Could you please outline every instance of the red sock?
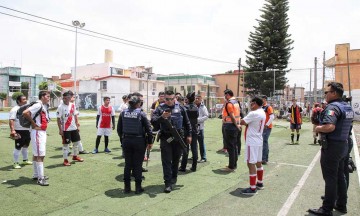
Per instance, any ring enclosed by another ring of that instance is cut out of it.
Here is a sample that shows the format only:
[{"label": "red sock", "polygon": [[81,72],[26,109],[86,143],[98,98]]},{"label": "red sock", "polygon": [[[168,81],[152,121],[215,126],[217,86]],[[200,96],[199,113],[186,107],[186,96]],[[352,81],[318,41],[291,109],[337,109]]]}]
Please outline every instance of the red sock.
[{"label": "red sock", "polygon": [[252,190],[256,189],[256,174],[250,174],[249,177],[250,181],[250,185],[251,189],[254,189]]},{"label": "red sock", "polygon": [[263,179],[263,174],[264,172],[263,167],[261,167],[257,169],[257,174],[258,182],[262,183]]}]

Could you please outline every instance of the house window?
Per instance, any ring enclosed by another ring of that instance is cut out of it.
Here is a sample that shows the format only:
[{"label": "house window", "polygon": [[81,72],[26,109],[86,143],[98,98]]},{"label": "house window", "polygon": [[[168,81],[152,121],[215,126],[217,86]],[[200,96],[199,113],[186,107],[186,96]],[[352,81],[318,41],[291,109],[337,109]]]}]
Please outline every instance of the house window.
[{"label": "house window", "polygon": [[184,86],[181,86],[180,89],[182,91],[184,91]]},{"label": "house window", "polygon": [[187,86],[187,92],[190,92],[188,93],[193,92],[195,91],[195,85],[190,85],[192,86]]},{"label": "house window", "polygon": [[201,91],[206,92],[206,86],[202,86],[201,89]]},{"label": "house window", "polygon": [[123,69],[119,68],[115,68],[111,67],[110,70],[111,68],[111,75],[125,75],[122,73],[124,73]]},{"label": "house window", "polygon": [[152,91],[156,91],[156,89],[157,83],[155,82],[153,83],[152,84]]},{"label": "house window", "polygon": [[100,90],[107,90],[107,81],[100,81]]}]

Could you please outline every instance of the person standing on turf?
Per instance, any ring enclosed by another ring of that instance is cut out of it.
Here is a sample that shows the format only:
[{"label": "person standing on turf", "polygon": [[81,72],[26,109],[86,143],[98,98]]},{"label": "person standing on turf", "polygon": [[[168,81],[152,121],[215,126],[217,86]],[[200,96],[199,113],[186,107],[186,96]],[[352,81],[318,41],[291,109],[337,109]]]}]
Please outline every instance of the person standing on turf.
[{"label": "person standing on turf", "polygon": [[13,153],[14,162],[13,167],[15,169],[20,169],[21,167],[19,163],[19,157],[21,152],[22,154],[23,160],[22,165],[30,165],[34,164],[32,162],[28,160],[28,149],[30,142],[30,135],[29,128],[25,128],[20,125],[19,120],[16,116],[18,109],[22,106],[28,103],[27,102],[26,96],[22,95],[19,95],[16,99],[16,101],[17,105],[12,108],[9,115],[10,137],[14,138],[15,142],[15,147]]},{"label": "person standing on turf", "polygon": [[[288,110],[288,118],[290,118],[291,139],[291,144],[295,144],[299,144],[300,131],[302,122],[302,113],[303,111],[301,107],[297,105],[297,101],[296,99],[292,99],[293,104],[292,105]],[[295,143],[294,142],[294,133],[296,129],[297,134],[297,138]]]},{"label": "person standing on turf", "polygon": [[269,145],[268,140],[271,133],[272,127],[272,122],[274,119],[273,108],[267,102],[267,97],[265,94],[262,98],[263,103],[262,107],[266,115],[266,120],[264,129],[263,134],[263,147],[262,164],[266,164],[268,163],[269,153]]},{"label": "person standing on turf", "polygon": [[245,134],[246,149],[245,152],[245,160],[249,169],[249,175],[250,187],[242,190],[241,193],[247,195],[253,195],[257,193],[257,189],[263,189],[263,177],[264,171],[262,165],[263,141],[263,136],[262,136],[266,120],[266,116],[264,111],[262,108],[263,103],[262,99],[258,97],[254,97],[250,103],[251,112],[249,112],[245,118],[241,120],[241,125],[246,125]]},{"label": "person standing on turf", "polygon": [[112,151],[108,148],[109,140],[109,135],[110,137],[113,129],[114,131],[115,127],[115,112],[114,108],[110,105],[110,98],[108,97],[104,97],[103,102],[104,100],[104,104],[99,107],[98,110],[96,121],[97,135],[96,142],[96,146],[92,153],[94,154],[98,153],[98,148],[100,143],[101,137],[102,136],[104,136],[105,140],[105,147],[104,151],[105,153],[109,153]]}]

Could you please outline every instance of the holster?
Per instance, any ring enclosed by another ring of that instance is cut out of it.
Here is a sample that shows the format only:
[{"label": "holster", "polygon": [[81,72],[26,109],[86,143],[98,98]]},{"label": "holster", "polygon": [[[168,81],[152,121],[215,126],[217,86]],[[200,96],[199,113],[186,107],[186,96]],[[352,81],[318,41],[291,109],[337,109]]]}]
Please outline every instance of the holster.
[{"label": "holster", "polygon": [[328,147],[328,141],[325,137],[321,137],[320,141],[319,139],[319,144],[321,145],[323,149],[327,149]]}]

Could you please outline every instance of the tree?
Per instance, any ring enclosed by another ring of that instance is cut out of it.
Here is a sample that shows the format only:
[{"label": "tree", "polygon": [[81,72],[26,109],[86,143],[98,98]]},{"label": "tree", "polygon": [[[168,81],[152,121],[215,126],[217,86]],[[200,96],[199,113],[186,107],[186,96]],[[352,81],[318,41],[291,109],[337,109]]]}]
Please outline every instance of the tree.
[{"label": "tree", "polygon": [[[50,92],[51,104],[53,108],[54,105],[54,99],[55,99],[61,96],[61,87],[58,85],[56,85],[56,90],[54,91],[51,90]],[[48,83],[46,82],[41,82],[39,85],[39,90],[48,90]]]},{"label": "tree", "polygon": [[12,100],[16,101],[17,97],[21,95],[21,96],[24,95],[22,92],[14,92],[11,97],[12,97]]},{"label": "tree", "polygon": [[245,73],[245,87],[249,89],[247,93],[254,95],[259,93],[269,95],[273,92],[274,72],[275,70],[276,78],[275,89],[283,89],[287,81],[285,76],[287,72],[288,61],[291,55],[290,52],[293,48],[292,45],[294,41],[290,37],[291,35],[287,33],[289,28],[287,11],[289,11],[288,0],[265,0],[266,2],[260,11],[262,12],[261,19],[257,19],[258,23],[253,32],[250,32],[249,40],[250,44],[249,48],[246,52],[246,62],[247,66],[244,68],[247,73]]},{"label": "tree", "polygon": [[7,94],[2,92],[0,92],[0,110],[3,110],[3,99],[4,101],[7,97]]},{"label": "tree", "polygon": [[25,97],[28,98],[29,86],[29,82],[21,82],[21,93],[22,91],[23,95],[27,96]]}]

